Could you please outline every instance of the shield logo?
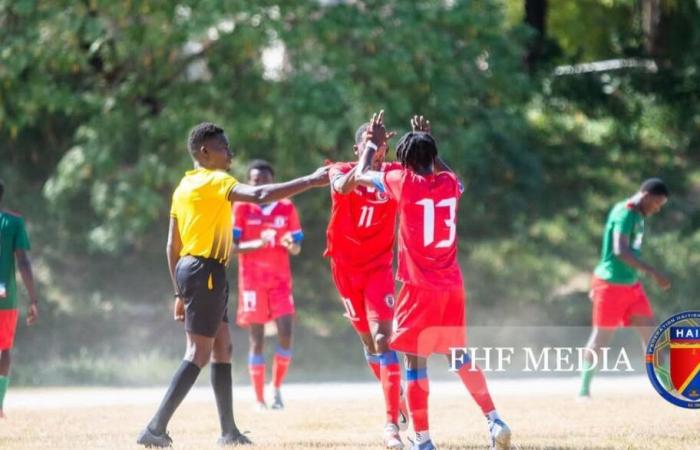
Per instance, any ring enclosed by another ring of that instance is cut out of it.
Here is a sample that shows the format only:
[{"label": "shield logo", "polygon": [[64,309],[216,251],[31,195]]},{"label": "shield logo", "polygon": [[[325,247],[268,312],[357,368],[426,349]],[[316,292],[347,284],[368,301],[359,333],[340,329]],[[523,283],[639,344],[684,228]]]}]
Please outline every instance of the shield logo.
[{"label": "shield logo", "polygon": [[679,394],[688,399],[695,401],[700,400],[700,327],[684,326],[670,327],[670,364],[671,380],[674,387]]}]

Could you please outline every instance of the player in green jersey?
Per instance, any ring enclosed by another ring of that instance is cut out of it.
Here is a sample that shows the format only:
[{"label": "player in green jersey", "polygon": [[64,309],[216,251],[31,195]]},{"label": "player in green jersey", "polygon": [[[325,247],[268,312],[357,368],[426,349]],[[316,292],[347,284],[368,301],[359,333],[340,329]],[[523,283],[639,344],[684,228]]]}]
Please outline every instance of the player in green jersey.
[{"label": "player in green jersey", "polygon": [[669,192],[664,182],[656,177],[643,182],[638,192],[631,197],[615,205],[608,216],[603,237],[601,259],[594,271],[590,295],[593,306],[592,322],[593,328],[587,346],[590,351],[586,352],[579,396],[590,397],[590,383],[595,370],[595,358],[593,352],[600,357],[600,349],[607,346],[611,341],[618,327],[634,327],[639,333],[645,347],[653,330],[655,322],[651,305],[639,280],[639,272],[644,273],[652,278],[664,290],[669,289],[671,285],[669,278],[654,267],[640,259],[640,255],[644,231],[645,219],[659,212],[668,199]]},{"label": "player in green jersey", "polygon": [[31,264],[27,254],[30,244],[23,218],[19,215],[3,208],[2,201],[4,190],[4,184],[0,180],[0,418],[4,417],[3,405],[8,386],[11,361],[11,353],[19,314],[15,273],[15,261],[28,292],[30,303],[28,308],[26,322],[28,326],[34,324],[38,317],[37,298]]}]

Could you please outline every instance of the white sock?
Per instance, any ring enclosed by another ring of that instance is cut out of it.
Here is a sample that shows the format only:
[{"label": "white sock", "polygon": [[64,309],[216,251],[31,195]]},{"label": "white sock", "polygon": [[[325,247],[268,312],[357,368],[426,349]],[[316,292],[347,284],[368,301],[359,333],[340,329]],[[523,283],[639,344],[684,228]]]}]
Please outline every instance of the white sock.
[{"label": "white sock", "polygon": [[430,441],[430,437],[428,429],[424,431],[418,432],[415,433],[415,444],[420,445],[429,441]]},{"label": "white sock", "polygon": [[489,422],[496,421],[494,420],[500,419],[500,415],[499,417],[497,410],[494,409],[494,410],[486,414],[486,417]]}]

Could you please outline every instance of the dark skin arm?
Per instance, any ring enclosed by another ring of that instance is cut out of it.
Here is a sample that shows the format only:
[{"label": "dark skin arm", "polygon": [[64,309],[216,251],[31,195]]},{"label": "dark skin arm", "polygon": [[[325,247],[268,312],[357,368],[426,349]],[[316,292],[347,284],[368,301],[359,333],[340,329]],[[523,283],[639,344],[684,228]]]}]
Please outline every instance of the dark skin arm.
[{"label": "dark skin arm", "polygon": [[289,232],[282,237],[281,241],[281,245],[285,247],[291,255],[295,256],[301,253],[301,242],[295,242]]},{"label": "dark skin arm", "polygon": [[355,178],[355,174],[358,166],[354,166],[350,171],[346,173],[341,176],[336,177],[332,182],[332,186],[333,190],[341,194],[347,194],[353,191],[359,184]]},{"label": "dark skin arm", "polygon": [[363,144],[363,150],[360,155],[359,164],[356,166],[355,177],[357,183],[367,187],[374,187],[374,179],[381,176],[381,172],[374,171],[370,170],[374,156],[378,148],[385,144],[387,137],[386,130],[384,126],[383,119],[384,111],[382,110],[378,113],[373,114],[372,118],[369,123],[365,136],[365,141]]},{"label": "dark skin arm", "polygon": [[639,259],[632,250],[627,236],[618,232],[614,232],[613,237],[613,251],[615,256],[630,266],[643,272],[652,277],[662,290],[666,290],[671,287],[671,283],[669,279],[655,268]]},{"label": "dark skin arm", "polygon": [[275,201],[290,197],[315,187],[320,187],[328,184],[328,166],[323,166],[311,174],[282,183],[275,183],[256,186],[242,184],[238,184],[233,188],[229,194],[229,202],[241,201],[259,204],[269,203]]},{"label": "dark skin arm", "polygon": [[[179,288],[177,284],[175,272],[176,265],[180,258],[180,252],[182,248],[182,243],[176,218],[170,217],[169,230],[166,251],[169,271],[173,287],[173,292],[179,295]],[[184,321],[185,309],[184,301],[182,297],[176,297],[174,307],[174,319],[180,321]]]},{"label": "dark skin arm", "polygon": [[[234,239],[232,253],[235,254],[241,254],[253,252],[265,247],[267,245],[274,245],[273,241],[267,241],[262,238],[244,241],[240,241],[240,239]],[[289,251],[289,253],[295,256],[299,254],[301,250],[301,246],[299,243],[295,243],[290,235],[287,235],[282,238],[280,243]]]},{"label": "dark skin arm", "polygon": [[28,293],[30,303],[28,309],[26,321],[27,325],[30,326],[34,324],[38,317],[38,299],[35,287],[32,267],[27,252],[24,250],[16,250],[15,253],[16,262],[22,279]]},{"label": "dark skin arm", "polygon": [[[358,170],[358,166],[356,165],[347,173],[337,177],[331,181],[333,190],[341,194],[347,194],[353,191],[360,184],[356,178],[356,171]],[[356,145],[353,147],[356,154],[360,157],[363,153],[361,149],[364,149],[366,142],[362,142],[360,145]],[[389,140],[396,135],[396,131],[386,132],[385,142]],[[375,169],[382,166],[380,164],[375,164]],[[379,151],[379,149],[373,153],[373,157]]]},{"label": "dark skin arm", "polygon": [[265,246],[265,241],[262,239],[256,239],[245,241],[240,241],[240,239],[234,239],[233,243],[232,252],[234,254],[241,254],[250,253],[262,248]]}]

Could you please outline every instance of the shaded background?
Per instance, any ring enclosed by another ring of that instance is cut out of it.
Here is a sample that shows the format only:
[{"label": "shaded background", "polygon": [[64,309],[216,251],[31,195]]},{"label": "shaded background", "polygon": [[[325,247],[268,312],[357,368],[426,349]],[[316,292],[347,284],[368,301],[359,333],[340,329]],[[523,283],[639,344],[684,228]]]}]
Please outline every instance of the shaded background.
[{"label": "shaded background", "polygon": [[[170,321],[171,290],[164,253],[170,193],[191,162],[185,149],[188,130],[198,121],[215,121],[227,130],[235,155],[233,174],[243,178],[246,161],[261,157],[273,162],[280,180],[304,174],[326,160],[351,159],[354,128],[384,107],[389,128],[405,132],[413,113],[429,116],[443,156],[468,184],[459,213],[460,258],[467,282],[470,324],[513,326],[587,326],[590,321],[587,282],[597,258],[605,215],[613,203],[633,193],[645,177],[662,176],[673,191],[668,206],[649,222],[643,257],[669,271],[675,285],[665,294],[646,283],[659,318],[684,309],[698,308],[700,245],[698,194],[700,187],[700,0],[673,0],[295,1],[70,1],[0,0],[0,177],[6,181],[5,207],[22,212],[28,222],[41,298],[41,322],[33,329],[19,326],[13,384],[149,384],[166,382],[185,346],[180,325]],[[291,380],[368,377],[358,341],[344,319],[322,253],[329,206],[328,192],[320,190],[296,198],[307,237],[302,255],[293,259],[299,331]],[[236,370],[243,377],[247,344],[245,332],[235,329]]]}]

